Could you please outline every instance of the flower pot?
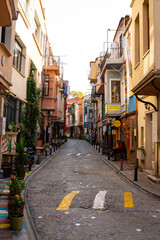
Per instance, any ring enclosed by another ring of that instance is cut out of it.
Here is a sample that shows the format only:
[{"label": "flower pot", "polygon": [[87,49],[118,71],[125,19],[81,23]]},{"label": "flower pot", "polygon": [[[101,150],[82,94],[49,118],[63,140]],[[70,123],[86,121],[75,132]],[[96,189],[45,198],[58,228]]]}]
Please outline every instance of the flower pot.
[{"label": "flower pot", "polygon": [[[8,203],[8,215],[9,219],[11,215],[12,216],[14,214],[14,210],[13,212],[11,201],[13,200],[9,200]],[[21,205],[17,211],[18,214],[19,212],[19,215],[23,215],[24,211],[24,203],[22,206]]]},{"label": "flower pot", "polygon": [[22,228],[24,216],[16,218],[17,217],[14,217],[10,216],[10,228],[13,230],[21,230]]}]

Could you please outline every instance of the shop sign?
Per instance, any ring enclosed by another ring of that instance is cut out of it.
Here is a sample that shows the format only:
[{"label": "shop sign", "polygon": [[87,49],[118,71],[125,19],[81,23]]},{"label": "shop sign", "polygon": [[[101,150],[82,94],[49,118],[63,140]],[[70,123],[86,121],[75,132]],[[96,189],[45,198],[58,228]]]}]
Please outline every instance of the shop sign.
[{"label": "shop sign", "polygon": [[117,119],[114,123],[114,126],[118,128],[119,127],[121,126],[121,122],[118,120]]},{"label": "shop sign", "polygon": [[107,113],[107,103],[105,106],[105,116]]},{"label": "shop sign", "polygon": [[108,111],[120,111],[120,105],[108,105]]}]

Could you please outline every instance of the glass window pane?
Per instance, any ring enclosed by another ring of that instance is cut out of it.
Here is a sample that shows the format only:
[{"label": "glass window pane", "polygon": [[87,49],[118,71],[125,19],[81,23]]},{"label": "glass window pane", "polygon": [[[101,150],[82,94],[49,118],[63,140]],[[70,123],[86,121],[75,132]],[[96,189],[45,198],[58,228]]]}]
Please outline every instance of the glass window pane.
[{"label": "glass window pane", "polygon": [[115,103],[120,102],[120,81],[112,81],[111,84],[111,97],[112,103]]}]

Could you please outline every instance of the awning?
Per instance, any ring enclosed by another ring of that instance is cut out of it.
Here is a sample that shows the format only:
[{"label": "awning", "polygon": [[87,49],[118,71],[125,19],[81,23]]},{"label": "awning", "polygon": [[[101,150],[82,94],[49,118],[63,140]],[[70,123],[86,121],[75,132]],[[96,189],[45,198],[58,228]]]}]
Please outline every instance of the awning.
[{"label": "awning", "polygon": [[160,93],[160,70],[151,70],[148,74],[148,75],[143,78],[132,90],[133,93],[137,95],[144,95],[151,96],[155,96]]}]

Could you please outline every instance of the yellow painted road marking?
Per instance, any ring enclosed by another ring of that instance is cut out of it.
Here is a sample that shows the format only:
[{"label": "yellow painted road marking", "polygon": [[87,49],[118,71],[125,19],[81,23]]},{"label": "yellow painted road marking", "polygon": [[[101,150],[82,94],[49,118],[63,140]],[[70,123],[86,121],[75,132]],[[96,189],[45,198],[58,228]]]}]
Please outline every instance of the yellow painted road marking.
[{"label": "yellow painted road marking", "polygon": [[132,193],[130,192],[124,192],[124,202],[125,208],[133,208],[134,207],[133,202]]},{"label": "yellow painted road marking", "polygon": [[90,156],[92,154],[88,154],[85,156]]},{"label": "yellow painted road marking", "polygon": [[66,155],[70,156],[72,153],[70,153],[66,154]]},{"label": "yellow painted road marking", "polygon": [[81,191],[72,191],[72,192],[68,194],[65,196],[56,210],[68,210],[70,205],[72,201],[75,196],[76,195]]}]

